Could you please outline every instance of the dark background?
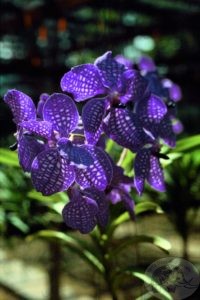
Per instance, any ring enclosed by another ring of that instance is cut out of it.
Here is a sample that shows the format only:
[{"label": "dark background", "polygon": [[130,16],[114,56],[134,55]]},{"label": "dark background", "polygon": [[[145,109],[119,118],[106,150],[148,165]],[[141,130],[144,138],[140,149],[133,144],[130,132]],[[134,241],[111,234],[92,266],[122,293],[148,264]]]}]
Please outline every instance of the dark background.
[{"label": "dark background", "polygon": [[[10,88],[16,88],[28,94],[37,102],[40,94],[45,91],[49,93],[60,91],[59,83],[63,73],[75,65],[92,61],[98,56],[109,50],[113,51],[114,55],[121,53],[135,60],[142,54],[147,54],[153,57],[162,75],[171,79],[180,85],[183,91],[183,99],[179,106],[179,117],[184,124],[185,129],[183,135],[199,133],[200,115],[199,109],[200,65],[200,1],[150,0],[116,0],[106,1],[98,0],[94,1],[90,0],[29,0],[1,0],[0,64],[1,75],[0,82],[0,97]],[[14,132],[15,128],[12,122],[12,115],[1,99],[0,104],[0,111],[1,145],[7,146],[7,136]]]}]

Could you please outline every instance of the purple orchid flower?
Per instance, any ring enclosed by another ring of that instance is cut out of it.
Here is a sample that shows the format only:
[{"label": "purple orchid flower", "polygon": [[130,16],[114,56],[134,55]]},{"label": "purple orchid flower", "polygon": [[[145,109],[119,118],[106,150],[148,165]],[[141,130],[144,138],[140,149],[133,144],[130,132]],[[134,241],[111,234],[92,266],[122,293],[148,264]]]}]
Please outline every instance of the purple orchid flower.
[{"label": "purple orchid flower", "polygon": [[94,229],[97,224],[104,229],[108,223],[109,219],[109,208],[110,204],[114,205],[121,201],[125,208],[129,213],[132,219],[134,219],[134,202],[130,195],[130,190],[133,185],[133,179],[128,177],[123,174],[123,169],[115,165],[113,161],[111,162],[113,169],[113,178],[111,182],[105,191],[100,191],[94,188],[89,188],[82,190],[76,184],[68,190],[68,193],[70,200],[65,206],[62,213],[63,214],[63,218],[67,226],[76,230],[78,230],[82,233],[88,233]]},{"label": "purple orchid flower", "polygon": [[161,98],[153,94],[152,93],[149,97],[145,98],[135,104],[135,112],[139,119],[145,132],[155,139],[161,138],[167,145],[171,147],[175,147],[176,139],[172,126],[171,118],[170,114],[166,105]]},{"label": "purple orchid flower", "polygon": [[124,175],[123,170],[121,167],[115,165],[113,161],[112,160],[113,168],[113,178],[109,186],[106,191],[106,197],[107,201],[108,201],[114,205],[120,202],[122,203],[124,207],[128,212],[130,216],[133,221],[135,219],[134,208],[134,201],[130,195],[131,188],[134,186],[133,183],[133,178]]},{"label": "purple orchid flower", "polygon": [[[19,129],[18,150],[19,160],[25,171],[31,172],[31,176],[34,187],[45,195],[49,195],[61,191],[68,189],[72,184],[75,181],[85,188],[94,187],[100,190],[104,190],[109,183],[112,177],[112,167],[108,158],[102,149],[89,145],[78,145],[69,140],[73,134],[71,134],[75,129],[78,123],[79,117],[77,109],[72,99],[67,95],[56,93],[48,97],[45,102],[42,112],[42,120],[36,120],[36,109],[31,99],[21,92],[14,90],[10,90],[5,96],[4,100],[10,107],[13,113],[15,121]],[[38,137],[43,139],[43,141],[37,139]]]},{"label": "purple orchid flower", "polygon": [[126,104],[131,101],[139,100],[145,94],[147,83],[145,79],[141,76],[137,70],[131,70],[127,68],[122,64],[116,61],[112,56],[112,52],[108,51],[94,62],[94,64],[87,64],[76,66],[66,73],[61,80],[61,89],[66,92],[71,93],[77,102],[84,101],[90,99],[83,108],[82,117],[87,141],[91,144],[96,144],[103,130],[103,120],[110,108]]},{"label": "purple orchid flower", "polygon": [[165,192],[165,187],[163,171],[160,163],[159,159],[162,155],[159,154],[160,149],[159,145],[154,141],[154,143],[152,140],[152,144],[147,144],[144,148],[140,149],[136,155],[134,163],[134,171],[135,173],[134,182],[137,192],[141,195],[144,189],[144,184],[146,179],[149,184],[150,186],[157,190],[161,192]]}]

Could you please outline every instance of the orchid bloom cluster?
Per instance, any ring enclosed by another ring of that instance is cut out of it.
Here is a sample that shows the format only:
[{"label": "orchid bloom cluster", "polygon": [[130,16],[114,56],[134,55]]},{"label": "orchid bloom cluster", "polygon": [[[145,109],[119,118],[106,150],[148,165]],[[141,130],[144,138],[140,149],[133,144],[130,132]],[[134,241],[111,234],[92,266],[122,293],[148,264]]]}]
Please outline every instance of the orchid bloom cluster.
[{"label": "orchid bloom cluster", "polygon": [[[113,57],[109,50],[92,64],[85,64],[74,67],[61,78],[61,88],[64,93],[41,94],[37,108],[30,97],[22,92],[14,89],[8,91],[4,97],[4,101],[8,104],[13,114],[17,129],[16,137],[19,162],[24,171],[30,173],[34,188],[44,195],[48,195],[67,190],[70,200],[63,209],[63,217],[66,225],[83,233],[89,233],[97,224],[103,228],[107,225],[109,217],[109,205],[121,201],[132,219],[134,216],[134,206],[130,191],[133,186],[141,196],[146,181],[154,188],[159,191],[165,191],[164,177],[159,158],[164,156],[160,153],[161,141],[171,147],[175,146],[175,134],[180,131],[181,124],[176,118],[175,103],[181,99],[181,92],[179,87],[168,79],[161,79],[153,61],[147,57],[142,57],[138,65],[134,67],[128,60],[121,56]],[[134,179],[124,175],[123,169],[115,164],[110,156],[105,151],[105,138],[110,138],[121,146],[130,150],[136,154],[134,162]],[[82,111],[79,113],[75,102],[83,102]]]}]

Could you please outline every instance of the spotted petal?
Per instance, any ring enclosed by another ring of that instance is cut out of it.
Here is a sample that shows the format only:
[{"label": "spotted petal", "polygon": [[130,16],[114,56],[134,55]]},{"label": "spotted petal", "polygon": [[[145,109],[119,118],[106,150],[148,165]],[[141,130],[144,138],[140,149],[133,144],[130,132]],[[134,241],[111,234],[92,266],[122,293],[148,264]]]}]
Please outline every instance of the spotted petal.
[{"label": "spotted petal", "polygon": [[165,104],[162,100],[162,99],[157,96],[153,94],[151,94],[150,97],[144,99],[136,103],[136,112],[138,115],[143,125],[144,126],[148,128],[146,129],[151,129],[152,125],[157,124],[159,124],[167,112],[167,108]]},{"label": "spotted petal", "polygon": [[108,103],[106,98],[96,98],[87,102],[82,111],[82,116],[85,132],[86,137],[88,144],[93,144],[95,145],[98,141],[101,135],[103,129],[102,128],[102,123],[104,117],[105,117],[107,106],[108,108]]},{"label": "spotted petal", "polygon": [[134,171],[135,173],[134,182],[137,192],[141,195],[144,189],[144,186],[145,180],[147,177],[149,173],[150,163],[151,149],[141,149],[136,155],[134,163]]},{"label": "spotted petal", "polygon": [[72,94],[77,102],[83,101],[96,95],[102,94],[105,93],[105,88],[103,84],[102,83],[101,77],[98,71],[98,68],[92,64],[82,64],[84,65],[80,65],[73,68],[69,72],[65,73],[61,80],[61,90]]},{"label": "spotted petal", "polygon": [[28,121],[25,121],[19,124],[21,127],[29,131],[29,132],[41,137],[48,139],[50,139],[52,135],[52,125],[51,123],[46,121],[41,121],[32,120]]},{"label": "spotted petal", "polygon": [[111,112],[107,119],[106,117],[104,128],[105,133],[112,139],[118,143],[120,145],[133,151],[134,153],[140,147],[148,141],[148,137],[144,131],[136,115],[130,111],[129,111],[125,109],[118,108],[114,109],[111,109]]},{"label": "spotted petal", "polygon": [[173,132],[173,127],[172,122],[167,113],[166,115],[161,122],[159,126],[159,135],[164,141],[168,146],[174,148],[176,144],[176,137],[174,131]]},{"label": "spotted petal", "polygon": [[164,192],[165,190],[164,176],[163,173],[159,160],[156,156],[151,155],[150,160],[150,166],[149,173],[147,177],[147,180],[150,185],[155,189],[161,192]]},{"label": "spotted petal", "polygon": [[72,99],[68,96],[60,93],[53,93],[47,100],[44,106],[43,111],[43,119],[53,124],[53,129],[58,131],[61,135],[62,136],[68,136],[70,132],[74,130],[77,126],[79,117],[77,109],[75,104]]},{"label": "spotted petal", "polygon": [[31,98],[27,95],[20,91],[13,89],[12,90],[8,90],[8,91],[4,97],[4,101],[8,104],[13,114],[14,118],[14,122],[17,124],[20,122],[32,119],[36,119],[36,109],[34,104]]},{"label": "spotted petal", "polygon": [[145,78],[148,82],[148,90],[152,93],[160,97],[168,97],[168,92],[166,88],[164,88],[158,73],[157,71],[151,71],[153,72],[149,72],[144,76]]},{"label": "spotted petal", "polygon": [[46,93],[42,93],[39,98],[39,101],[37,105],[37,114],[39,118],[42,118],[43,114],[43,108],[45,103],[49,96],[50,95]]},{"label": "spotted petal", "polygon": [[121,101],[124,105],[125,104],[130,101],[138,101],[144,97],[148,85],[148,81],[143,77],[140,74],[137,70],[129,70],[123,73],[123,75],[125,84],[124,83],[125,90],[123,95],[119,97]]},{"label": "spotted petal", "polygon": [[84,197],[80,195],[80,197],[75,199],[71,199],[71,200],[64,208],[62,213],[64,221],[65,221],[66,225],[74,229],[78,230],[82,233],[84,234],[88,233],[93,230],[97,223],[97,218],[96,218],[98,211],[98,206],[95,200],[92,199],[87,197]]},{"label": "spotted petal", "polygon": [[98,204],[98,208],[97,221],[100,226],[104,228],[107,225],[109,217],[109,203],[106,198],[104,192],[96,190],[97,189],[85,189],[83,194],[90,198],[95,200],[97,203]]},{"label": "spotted petal", "polygon": [[94,160],[92,156],[87,150],[84,146],[71,144],[73,143],[65,138],[60,138],[57,144],[59,153],[60,153],[61,157],[62,157],[66,160],[69,165],[75,165],[77,168],[82,169],[83,169],[93,164]]},{"label": "spotted petal", "polygon": [[89,145],[84,145],[81,147],[84,147],[92,156],[94,161],[93,164],[84,169],[77,169],[76,167],[76,182],[81,186],[84,188],[88,188],[93,187],[99,190],[105,190],[105,189],[110,182],[112,177],[112,167],[109,159],[107,155],[101,148]]},{"label": "spotted petal", "polygon": [[39,153],[45,150],[45,145],[38,141],[37,141],[35,137],[27,135],[21,135],[21,136],[18,143],[18,152],[19,162],[22,168],[25,172],[30,172],[31,170],[31,166],[34,159]]},{"label": "spotted petal", "polygon": [[111,90],[115,90],[119,91],[122,87],[122,75],[125,70],[125,66],[122,64],[117,62],[112,56],[112,52],[110,50],[100,57],[96,59],[95,64],[98,68],[102,79],[103,85],[111,89]]},{"label": "spotted petal", "polygon": [[32,164],[31,175],[33,184],[36,190],[40,192],[44,195],[50,195],[55,193],[61,191],[68,189],[74,181],[75,175],[74,170],[72,166],[68,166],[63,160],[56,149],[50,149],[40,153],[34,160]]}]

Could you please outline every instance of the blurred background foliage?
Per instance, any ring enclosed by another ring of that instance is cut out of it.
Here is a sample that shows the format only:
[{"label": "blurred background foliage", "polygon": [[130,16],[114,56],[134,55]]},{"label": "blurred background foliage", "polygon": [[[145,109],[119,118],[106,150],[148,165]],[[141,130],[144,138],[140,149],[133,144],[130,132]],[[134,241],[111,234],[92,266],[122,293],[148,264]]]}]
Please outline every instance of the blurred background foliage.
[{"label": "blurred background foliage", "polygon": [[[147,187],[143,196],[139,197],[133,192],[136,205],[137,223],[122,223],[128,220],[127,215],[117,222],[121,225],[114,233],[115,243],[108,247],[120,245],[126,238],[136,235],[153,234],[163,236],[173,244],[169,254],[187,258],[198,266],[199,258],[197,238],[200,226],[199,222],[200,180],[200,157],[199,136],[196,137],[196,144],[190,144],[190,140],[180,140],[199,133],[200,121],[199,96],[200,78],[199,72],[200,68],[200,3],[196,0],[133,0],[94,0],[29,0],[1,0],[0,65],[0,94],[1,98],[8,88],[16,88],[30,95],[36,103],[43,92],[49,93],[60,91],[59,82],[62,75],[74,65],[90,62],[108,50],[112,50],[115,56],[120,53],[136,62],[143,53],[153,57],[163,77],[167,77],[180,85],[183,92],[183,99],[178,105],[178,115],[184,126],[184,130],[180,137],[179,148],[170,153],[170,163],[164,161],[167,186],[167,193],[160,194]],[[87,255],[80,258],[80,245],[87,247],[94,253],[94,249],[98,254],[97,246],[84,244],[88,239],[70,231],[63,225],[60,215],[61,209],[68,200],[66,194],[62,193],[49,197],[44,197],[32,190],[32,186],[28,175],[24,175],[18,165],[16,153],[7,149],[15,140],[13,134],[15,130],[10,111],[0,99],[0,110],[0,227],[2,252],[0,256],[1,271],[0,276],[0,299],[32,299],[46,299],[57,300],[59,296],[59,282],[62,281],[62,300],[71,293],[71,299],[78,299],[78,295],[87,295],[87,299],[109,299],[105,283],[95,268],[95,260],[89,259],[89,266]],[[124,268],[130,265],[138,267],[143,270],[156,259],[165,256],[168,248],[164,241],[152,238],[148,241],[151,245],[135,242],[124,249],[115,258],[120,267]],[[18,292],[14,282],[4,281],[6,272],[10,272],[9,264],[14,258],[29,265],[36,265],[43,268],[48,276],[49,284],[42,281],[43,287],[37,294],[26,290],[24,284]],[[135,299],[145,293],[143,284],[139,278],[125,278],[121,284],[121,299]],[[116,162],[122,149],[111,142],[107,146],[108,151],[113,154]],[[127,174],[130,174],[133,157],[129,152],[123,163]],[[40,242],[34,238],[38,235],[43,238]],[[44,290],[44,286],[50,286],[49,293]],[[73,238],[81,240],[83,244],[78,244]],[[195,293],[191,299],[199,299]],[[27,236],[30,240],[32,235],[32,242],[27,242]],[[67,236],[57,234],[65,232]],[[160,251],[160,245],[165,252]],[[74,290],[79,292],[73,295]]]}]

